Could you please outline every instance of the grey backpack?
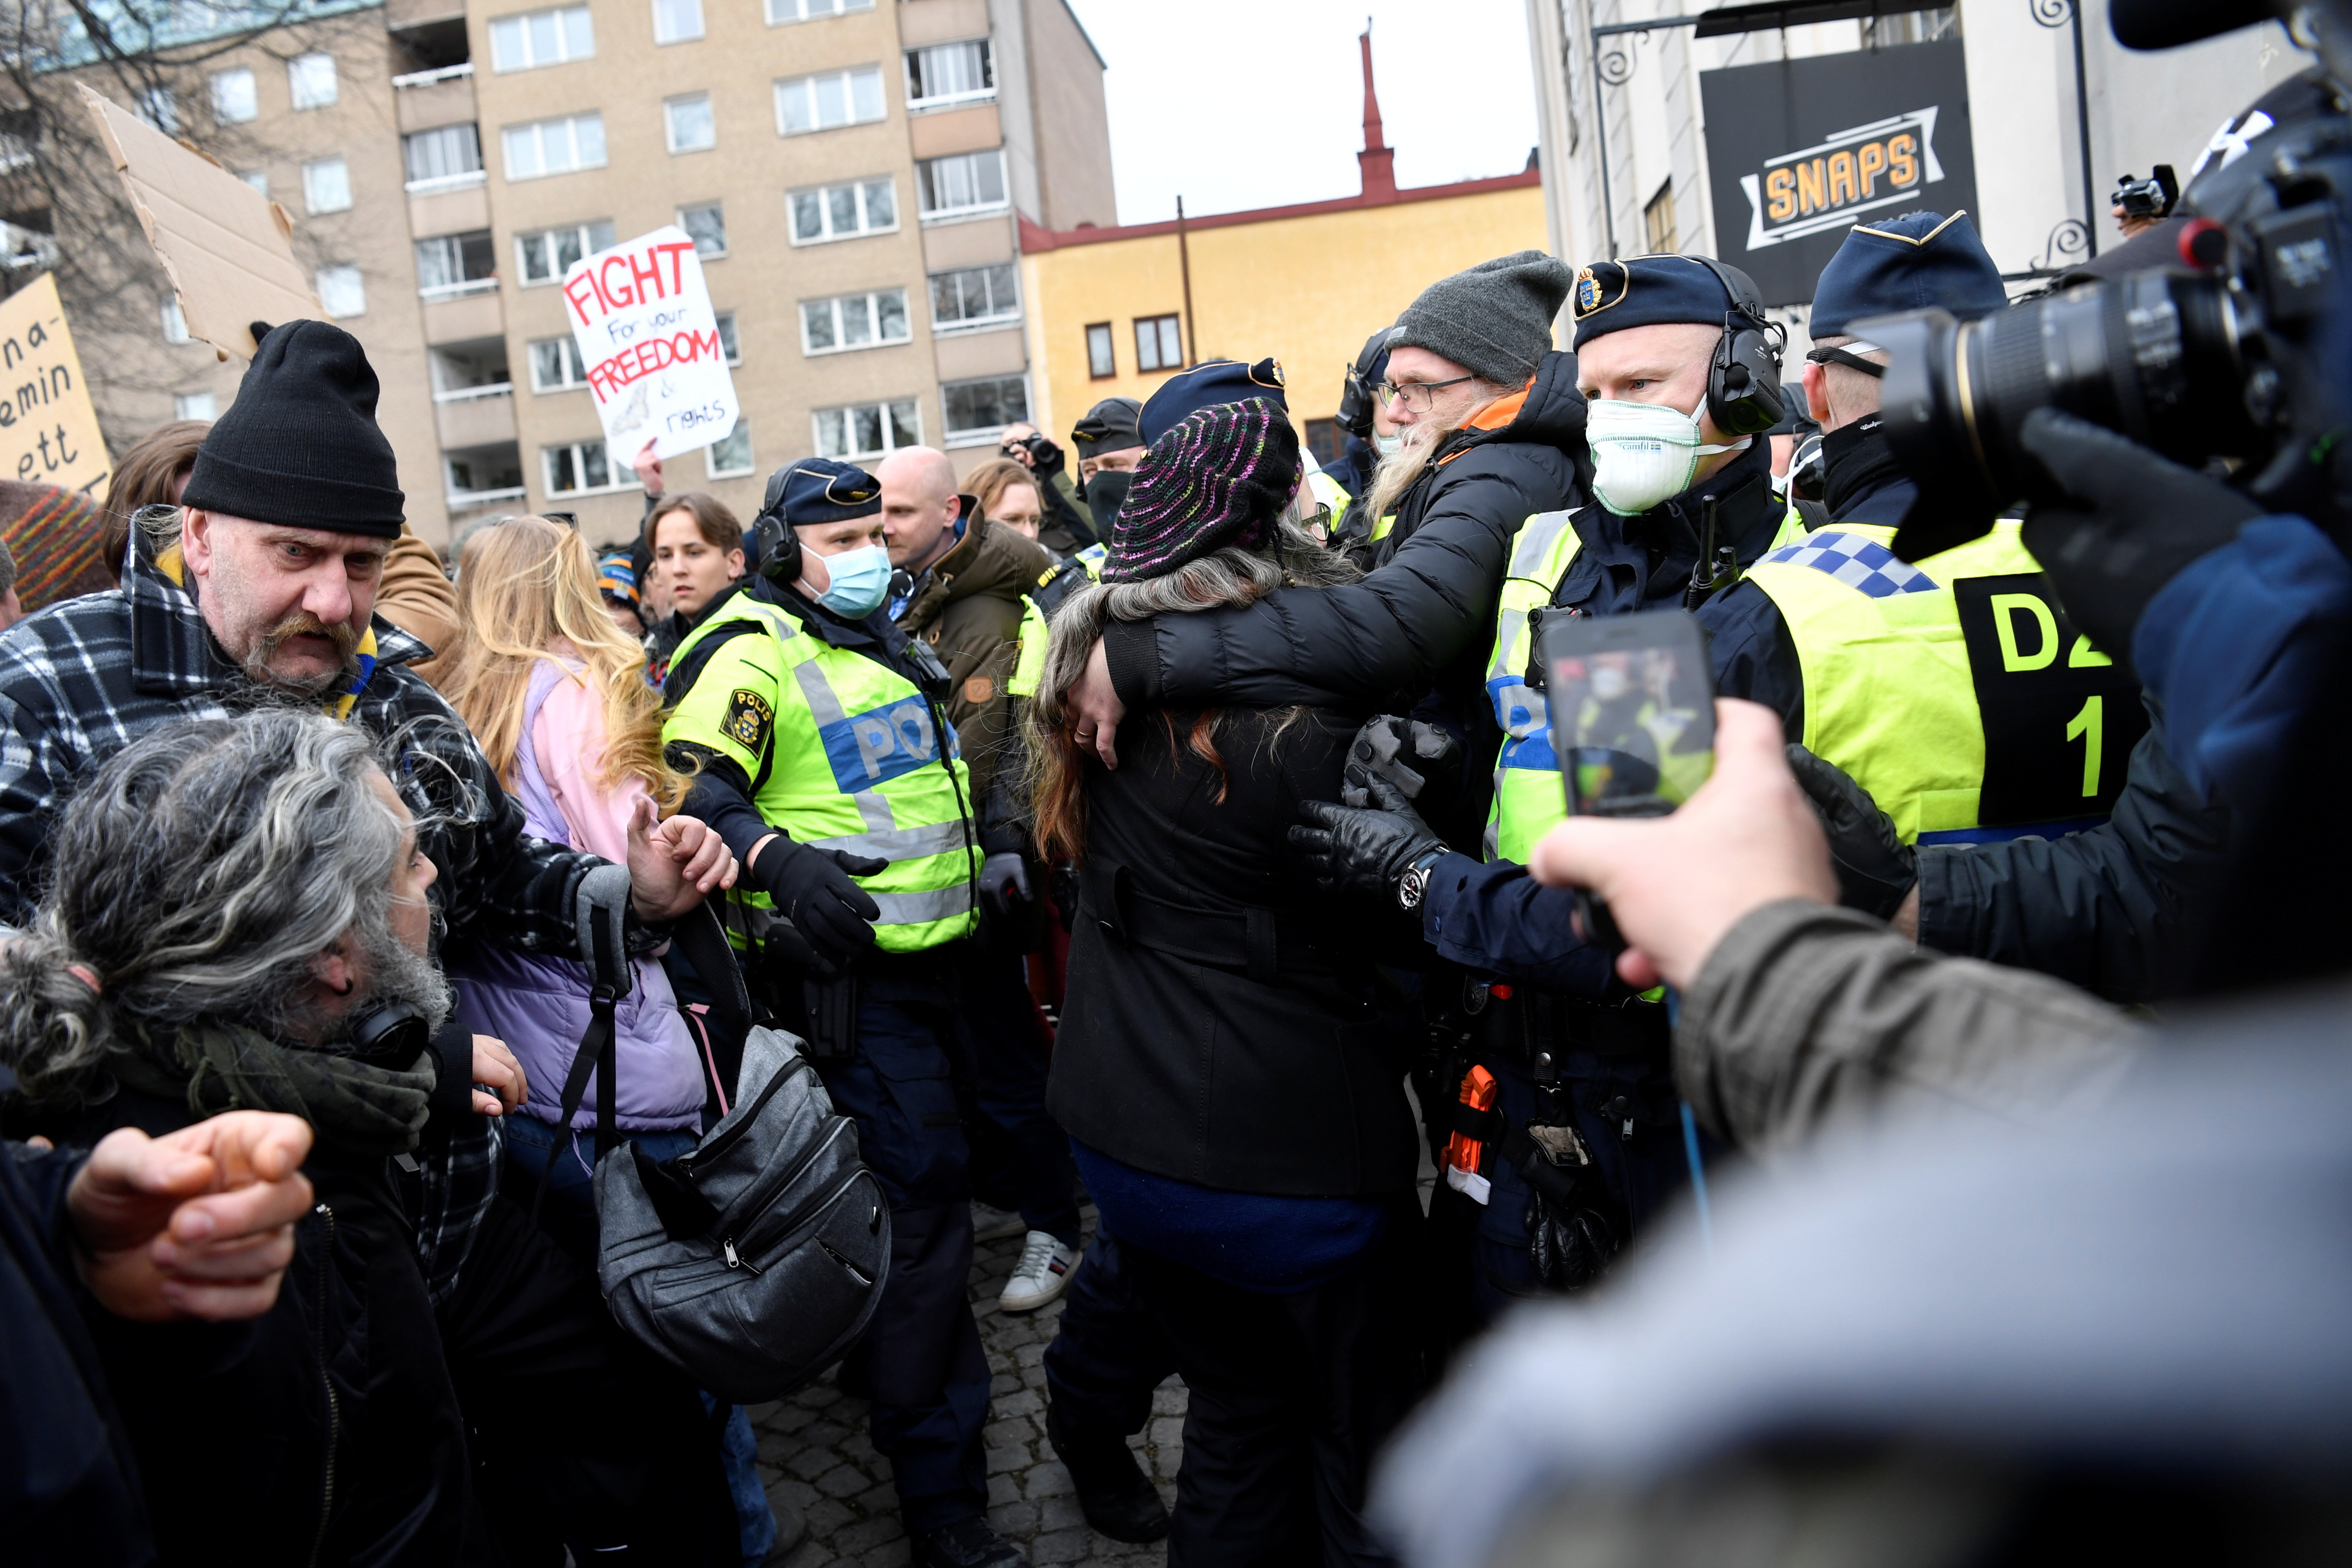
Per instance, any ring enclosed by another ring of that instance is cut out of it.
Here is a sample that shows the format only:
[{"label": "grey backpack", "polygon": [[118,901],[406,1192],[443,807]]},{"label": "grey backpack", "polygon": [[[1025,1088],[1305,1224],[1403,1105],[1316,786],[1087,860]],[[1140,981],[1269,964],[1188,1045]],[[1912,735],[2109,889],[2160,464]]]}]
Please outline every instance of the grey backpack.
[{"label": "grey backpack", "polygon": [[[754,1026],[744,1037],[731,1107],[693,1150],[657,1163],[634,1142],[620,1147],[601,1118],[594,1191],[600,1227],[599,1281],[610,1309],[624,1330],[721,1401],[744,1405],[776,1399],[805,1384],[839,1358],[864,1330],[878,1304],[892,1246],[889,1208],[877,1180],[860,1161],[856,1124],[837,1112],[794,1036]],[[570,1126],[593,1069],[600,1079],[599,1111],[614,1105],[611,1018],[615,987],[598,984],[588,1034],[566,1085],[560,1126]],[[707,984],[746,1021],[750,1004],[717,923],[689,917],[678,934]],[[625,965],[608,968],[600,956],[592,965],[601,973],[625,973]]]}]

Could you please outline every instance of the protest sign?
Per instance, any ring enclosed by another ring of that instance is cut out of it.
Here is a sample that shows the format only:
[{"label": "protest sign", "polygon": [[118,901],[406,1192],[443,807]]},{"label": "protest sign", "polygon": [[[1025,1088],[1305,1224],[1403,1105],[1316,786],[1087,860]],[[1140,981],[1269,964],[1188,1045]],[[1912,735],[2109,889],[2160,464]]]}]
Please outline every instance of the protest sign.
[{"label": "protest sign", "polygon": [[248,325],[257,321],[275,325],[295,319],[327,319],[290,245],[291,221],[282,207],[207,157],[163,134],[89,88],[78,84],[148,237],[153,246],[177,295],[190,337],[249,361],[257,350]]},{"label": "protest sign", "polygon": [[656,456],[665,459],[719,442],[731,433],[740,413],[694,241],[678,226],[667,226],[578,261],[567,269],[562,289],[613,465],[623,468],[651,445]]},{"label": "protest sign", "polygon": [[112,469],[53,277],[46,273],[0,304],[0,478],[89,492],[104,484]]}]

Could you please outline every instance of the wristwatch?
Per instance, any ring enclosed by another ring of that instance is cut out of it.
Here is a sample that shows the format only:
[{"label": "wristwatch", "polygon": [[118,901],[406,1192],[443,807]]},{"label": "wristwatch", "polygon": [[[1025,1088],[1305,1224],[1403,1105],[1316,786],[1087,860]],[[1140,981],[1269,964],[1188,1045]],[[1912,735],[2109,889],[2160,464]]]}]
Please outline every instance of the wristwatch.
[{"label": "wristwatch", "polygon": [[1449,851],[1440,844],[1427,851],[1401,874],[1396,887],[1396,898],[1401,908],[1407,912],[1416,911],[1423,901],[1433,868]]}]

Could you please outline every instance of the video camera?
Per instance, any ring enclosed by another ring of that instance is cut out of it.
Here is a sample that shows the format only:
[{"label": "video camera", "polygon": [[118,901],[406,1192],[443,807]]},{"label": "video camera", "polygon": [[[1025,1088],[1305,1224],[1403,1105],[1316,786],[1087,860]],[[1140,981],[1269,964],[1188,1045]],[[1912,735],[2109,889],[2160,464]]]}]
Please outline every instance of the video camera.
[{"label": "video camera", "polygon": [[2153,165],[2150,178],[2141,182],[2127,173],[2119,178],[2112,204],[2127,218],[2160,219],[2169,216],[2179,196],[2179,189],[2174,169],[2168,164]]},{"label": "video camera", "polygon": [[2293,100],[2278,115],[2249,114],[2245,150],[2195,174],[2179,208],[2189,217],[2166,264],[2087,282],[1968,323],[1935,309],[1854,322],[1853,331],[1890,353],[1883,390],[1885,426],[1897,460],[1920,489],[1894,548],[1912,561],[1976,538],[2013,504],[2060,499],[2048,476],[2018,442],[2027,415],[2052,405],[2107,427],[2190,468],[2215,465],[2268,509],[2301,513],[2339,535],[2352,531],[2352,402],[2344,395],[2352,368],[2352,278],[2343,274],[2345,234],[2352,218],[2352,119],[2339,106],[2330,66],[2268,96]]}]

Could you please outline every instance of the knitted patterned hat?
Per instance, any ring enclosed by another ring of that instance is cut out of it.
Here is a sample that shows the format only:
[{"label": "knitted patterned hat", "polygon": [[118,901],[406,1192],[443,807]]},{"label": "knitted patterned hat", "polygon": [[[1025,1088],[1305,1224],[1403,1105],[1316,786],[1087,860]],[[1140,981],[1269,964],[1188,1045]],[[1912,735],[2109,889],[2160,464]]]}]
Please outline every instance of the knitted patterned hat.
[{"label": "knitted patterned hat", "polygon": [[1282,410],[1268,398],[1253,398],[1199,409],[1154,441],[1139,462],[1114,525],[1101,581],[1122,584],[1160,575],[1224,547],[1257,548],[1272,538],[1276,521],[1295,492],[1301,474],[1297,434]]},{"label": "knitted patterned hat", "polygon": [[18,568],[16,584],[23,608],[28,613],[67,599],[116,587],[117,576],[108,568],[103,550],[104,513],[84,494],[50,486],[0,481],[0,539],[5,539]]}]

